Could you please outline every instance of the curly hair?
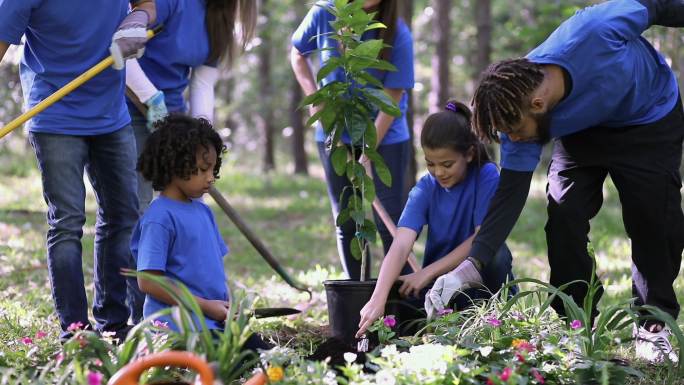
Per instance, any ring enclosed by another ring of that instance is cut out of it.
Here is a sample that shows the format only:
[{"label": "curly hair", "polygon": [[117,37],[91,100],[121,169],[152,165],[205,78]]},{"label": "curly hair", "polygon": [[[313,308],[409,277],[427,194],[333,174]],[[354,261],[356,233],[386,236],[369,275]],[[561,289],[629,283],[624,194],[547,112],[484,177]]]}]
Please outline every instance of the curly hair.
[{"label": "curly hair", "polygon": [[213,128],[210,122],[202,118],[197,119],[182,115],[173,114],[155,123],[156,130],[147,139],[137,162],[137,169],[145,179],[151,182],[154,190],[161,191],[170,184],[174,176],[183,179],[188,180],[192,174],[196,174],[198,170],[196,159],[197,150],[201,147],[208,149],[213,147],[216,151],[217,157],[213,172],[215,178],[219,178],[218,174],[221,166],[221,155],[226,148],[217,132]]},{"label": "curly hair", "polygon": [[542,83],[544,76],[541,65],[532,62],[525,58],[518,58],[505,60],[492,64],[482,73],[481,80],[476,90],[471,103],[474,110],[473,124],[481,138],[499,142],[498,132],[503,128],[518,124],[522,118],[523,113],[528,109],[529,99],[533,91]]},{"label": "curly hair", "polygon": [[466,105],[455,100],[449,100],[444,111],[437,112],[430,115],[426,120],[423,126],[420,137],[421,146],[424,148],[434,149],[447,148],[464,155],[472,148],[474,151],[474,161],[478,168],[486,163],[491,161],[484,145],[478,138],[471,125],[471,111]]}]

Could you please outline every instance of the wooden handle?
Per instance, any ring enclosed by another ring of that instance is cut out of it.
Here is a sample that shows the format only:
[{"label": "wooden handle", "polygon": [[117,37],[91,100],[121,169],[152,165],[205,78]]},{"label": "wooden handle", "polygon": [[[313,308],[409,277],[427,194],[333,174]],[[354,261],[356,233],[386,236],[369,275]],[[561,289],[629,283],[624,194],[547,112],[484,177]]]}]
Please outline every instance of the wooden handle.
[{"label": "wooden handle", "polygon": [[[372,205],[378,215],[381,219],[392,236],[396,237],[397,228],[390,216],[387,212],[382,204],[377,197],[373,200]],[[413,271],[417,272],[421,270],[421,268],[414,253],[411,251],[408,258],[408,262]]]},{"label": "wooden handle", "polygon": [[120,370],[109,380],[108,385],[138,385],[138,381],[143,372],[153,367],[164,366],[173,366],[190,368],[198,372],[200,379],[202,385],[213,385],[214,381],[214,375],[211,369],[203,359],[192,353],[181,351],[164,351],[166,352],[157,353],[145,356],[125,366]]}]

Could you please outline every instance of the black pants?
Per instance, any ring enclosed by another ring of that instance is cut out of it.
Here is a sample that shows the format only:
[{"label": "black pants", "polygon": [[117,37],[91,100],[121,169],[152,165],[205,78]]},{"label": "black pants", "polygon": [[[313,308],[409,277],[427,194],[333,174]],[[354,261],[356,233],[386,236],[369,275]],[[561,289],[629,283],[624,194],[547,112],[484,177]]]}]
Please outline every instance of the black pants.
[{"label": "black pants", "polygon": [[[551,269],[550,282],[555,287],[574,280],[590,281],[592,262],[587,250],[589,222],[598,212],[602,204],[602,187],[606,176],[610,175],[617,189],[622,207],[622,217],[627,234],[632,242],[632,270],[633,292],[637,305],[647,304],[655,306],[676,318],[679,312],[679,305],[672,285],[679,272],[684,244],[684,216],[682,212],[680,188],[682,184],[679,168],[682,157],[682,141],[684,137],[684,117],[680,100],[674,109],[662,119],[653,123],[619,128],[611,127],[595,127],[555,140],[552,159],[548,172],[548,221],[546,225],[549,264]],[[565,290],[580,305],[587,292],[587,285],[575,284]],[[559,314],[564,314],[562,302],[558,300],[552,305]]]}]

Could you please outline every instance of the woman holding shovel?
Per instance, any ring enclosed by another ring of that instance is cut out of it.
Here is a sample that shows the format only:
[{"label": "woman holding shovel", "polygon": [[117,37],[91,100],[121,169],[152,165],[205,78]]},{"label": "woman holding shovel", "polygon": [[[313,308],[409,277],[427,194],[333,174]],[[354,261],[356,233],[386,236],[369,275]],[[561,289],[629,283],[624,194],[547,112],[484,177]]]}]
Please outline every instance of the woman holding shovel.
[{"label": "woman holding shovel", "polygon": [[[106,69],[100,74],[58,101],[28,123],[29,139],[35,151],[42,177],[43,194],[48,207],[47,259],[53,299],[62,330],[60,337],[66,340],[76,327],[91,328],[83,276],[81,239],[86,218],[83,173],[85,169],[91,182],[98,204],[94,252],[95,256],[93,314],[97,330],[117,333],[116,338],[123,338],[128,330],[127,322],[131,312],[126,304],[127,284],[120,270],[131,266],[131,254],[127,247],[137,215],[134,137],[124,100],[124,73],[113,69]],[[123,63],[124,58],[140,54],[147,39],[146,27],[155,20],[155,9],[153,0],[131,2],[135,9],[128,14],[129,2],[124,0],[96,0],[85,2],[74,0],[0,0],[0,59],[4,56],[9,44],[19,44],[23,35],[25,40],[20,73],[26,105],[31,108],[56,90],[108,56],[111,50],[115,63]],[[134,320],[139,317],[142,304],[134,300],[137,284],[129,287],[129,300]]]},{"label": "woman holding shovel", "polygon": [[[213,122],[214,96],[214,87],[219,75],[219,66],[223,63],[229,64],[236,54],[236,46],[244,47],[253,35],[256,18],[256,1],[248,0],[157,0],[157,24],[163,25],[163,29],[146,47],[145,55],[141,58],[129,60],[126,67],[126,78],[128,106],[135,134],[139,155],[155,123],[168,113],[189,113],[194,117],[202,117]],[[144,212],[152,199],[152,186],[139,175],[138,191],[140,212]],[[189,99],[185,101],[183,95],[189,84]]]},{"label": "woman holding shovel", "polygon": [[[365,12],[377,12],[377,20],[388,27],[384,29],[368,31],[362,38],[367,39],[378,38],[391,47],[385,48],[381,53],[381,58],[390,62],[398,69],[394,72],[370,70],[371,75],[381,81],[385,92],[398,103],[402,116],[395,118],[383,112],[378,112],[375,119],[375,124],[377,135],[378,151],[388,166],[392,177],[392,186],[387,187],[374,175],[376,194],[394,222],[398,221],[404,202],[403,196],[404,176],[409,157],[409,134],[406,114],[408,107],[408,97],[405,90],[413,88],[414,81],[412,36],[407,26],[398,16],[398,0],[365,0],[363,5]],[[336,50],[324,49],[338,46],[338,42],[331,37],[333,30],[329,23],[335,18],[324,8],[330,1],[319,1],[311,9],[292,36],[291,62],[294,73],[305,94],[310,95],[318,89],[309,61],[309,56],[317,49],[321,65],[336,54]],[[346,177],[337,175],[333,168],[323,128],[319,125],[316,129],[316,138],[320,156],[325,172],[334,219],[338,216],[340,209],[340,196],[345,189],[351,193],[351,183]],[[337,226],[337,245],[344,270],[351,279],[359,280],[361,271],[361,263],[351,255],[350,245],[355,233],[355,228],[351,220],[341,226]],[[393,236],[376,214],[376,222],[383,242],[385,254],[389,249]],[[322,85],[342,79],[344,74],[340,68],[325,77],[322,81]],[[344,143],[349,143],[349,138],[343,138]],[[405,273],[410,272],[407,265]]]}]

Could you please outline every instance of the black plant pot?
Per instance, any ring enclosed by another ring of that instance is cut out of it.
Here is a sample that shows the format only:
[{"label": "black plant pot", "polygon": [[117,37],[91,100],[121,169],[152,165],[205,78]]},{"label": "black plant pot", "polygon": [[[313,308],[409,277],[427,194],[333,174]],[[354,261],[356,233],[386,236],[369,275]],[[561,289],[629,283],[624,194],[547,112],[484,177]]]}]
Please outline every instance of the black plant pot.
[{"label": "black plant pot", "polygon": [[[358,330],[358,325],[360,321],[360,311],[371,297],[377,280],[365,281],[343,280],[326,280],[324,284],[326,291],[327,303],[332,337],[336,338],[348,344],[353,344],[356,340],[355,335]],[[389,314],[398,315],[398,301],[399,297],[398,293],[399,283],[395,283],[390,292],[385,310],[385,314]]]}]

